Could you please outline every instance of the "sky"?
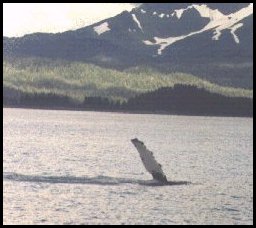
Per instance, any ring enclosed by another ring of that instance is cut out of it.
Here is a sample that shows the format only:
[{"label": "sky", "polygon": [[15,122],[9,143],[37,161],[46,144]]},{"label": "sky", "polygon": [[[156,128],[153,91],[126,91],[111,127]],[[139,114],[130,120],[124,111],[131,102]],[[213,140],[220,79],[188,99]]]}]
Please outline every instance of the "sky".
[{"label": "sky", "polygon": [[125,10],[129,11],[136,6],[132,3],[3,3],[3,35],[8,37],[21,36],[31,33],[38,32],[51,32],[49,33],[63,32],[69,30],[74,30],[94,23],[109,17],[115,16]]}]

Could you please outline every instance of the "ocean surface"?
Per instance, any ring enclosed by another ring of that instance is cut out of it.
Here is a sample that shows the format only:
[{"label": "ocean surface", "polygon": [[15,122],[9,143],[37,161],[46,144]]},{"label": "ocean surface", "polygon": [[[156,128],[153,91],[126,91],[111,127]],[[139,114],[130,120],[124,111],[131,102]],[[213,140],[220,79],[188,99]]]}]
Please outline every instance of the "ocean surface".
[{"label": "ocean surface", "polygon": [[[140,114],[124,114],[120,113],[19,109],[3,108],[3,224],[10,224],[253,224],[253,118],[206,117]],[[158,185],[152,180],[152,176],[146,171],[135,148],[130,140],[135,137],[144,142],[148,149],[152,151],[157,161],[161,164],[168,180],[178,184],[164,186]],[[182,181],[189,182],[184,185]]]}]

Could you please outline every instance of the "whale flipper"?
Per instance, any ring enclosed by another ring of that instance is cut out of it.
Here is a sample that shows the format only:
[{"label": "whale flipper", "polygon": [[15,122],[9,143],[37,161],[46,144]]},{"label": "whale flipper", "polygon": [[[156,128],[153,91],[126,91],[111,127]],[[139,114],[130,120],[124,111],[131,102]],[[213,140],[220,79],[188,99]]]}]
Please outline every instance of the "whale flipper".
[{"label": "whale flipper", "polygon": [[163,171],[160,164],[155,160],[155,157],[154,157],[152,152],[147,149],[143,142],[139,141],[136,137],[135,139],[132,139],[131,141],[134,145],[138,151],[140,155],[140,157],[142,161],[144,166],[148,172],[152,174],[153,178],[154,179],[164,183],[166,183],[168,182],[166,176]]}]

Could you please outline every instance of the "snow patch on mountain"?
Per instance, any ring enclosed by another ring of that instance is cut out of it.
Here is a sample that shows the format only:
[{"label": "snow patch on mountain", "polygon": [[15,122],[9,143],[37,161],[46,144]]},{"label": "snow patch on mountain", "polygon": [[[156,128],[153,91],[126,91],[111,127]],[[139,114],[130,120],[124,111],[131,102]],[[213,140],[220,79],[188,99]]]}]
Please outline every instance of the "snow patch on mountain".
[{"label": "snow patch on mountain", "polygon": [[200,4],[202,5],[194,4],[193,5],[188,7],[188,8],[192,8],[196,9],[199,13],[201,17],[208,18],[212,21],[217,20],[224,16],[224,14],[223,14],[217,9],[214,10],[209,8],[206,4]]},{"label": "snow patch on mountain", "polygon": [[101,35],[103,33],[111,30],[109,27],[109,26],[108,22],[105,22],[97,26],[93,27],[94,31],[99,35]]},{"label": "snow patch on mountain", "polygon": [[231,33],[233,36],[236,43],[240,43],[238,36],[235,34],[235,31],[239,28],[243,26],[243,23],[238,23],[240,24],[237,24],[231,28]]},{"label": "snow patch on mountain", "polygon": [[140,23],[135,14],[132,14],[133,19],[137,25],[141,30],[142,31],[143,31],[142,27]]},{"label": "snow patch on mountain", "polygon": [[206,26],[201,29],[197,31],[192,32],[188,34],[176,37],[170,37],[166,38],[154,37],[155,43],[148,40],[143,40],[144,44],[149,45],[158,45],[160,46],[158,50],[158,55],[161,55],[163,50],[170,45],[178,41],[186,38],[206,31],[213,30],[214,34],[212,38],[214,40],[219,40],[222,30],[229,29],[236,43],[239,43],[239,39],[235,33],[237,29],[243,26],[243,23],[236,24],[241,20],[253,14],[253,2],[251,4],[244,8],[234,13],[228,14],[230,15],[225,15],[218,11],[219,10],[214,10],[210,9],[207,5],[203,4],[202,5],[194,4],[190,6],[185,9],[176,10],[175,13],[178,18],[180,18],[184,12],[186,10],[190,8],[195,8],[199,13],[203,17],[209,18],[210,22]]},{"label": "snow patch on mountain", "polygon": [[221,37],[221,32],[220,31],[216,29],[213,33],[215,35],[212,36],[212,40],[219,40],[220,35]]},{"label": "snow patch on mountain", "polygon": [[188,8],[184,9],[181,9],[175,10],[175,13],[178,19],[180,19],[181,18],[183,13],[184,13],[184,10],[185,12]]},{"label": "snow patch on mountain", "polygon": [[213,10],[209,8],[206,4],[200,4],[202,5],[196,4],[194,4],[187,7],[188,8],[174,10],[174,12],[170,15],[174,16],[175,14],[177,18],[180,19],[184,13],[186,11],[190,9],[196,9],[199,13],[201,17],[211,18],[209,19],[214,20],[223,16],[223,14],[218,10],[217,9]]}]

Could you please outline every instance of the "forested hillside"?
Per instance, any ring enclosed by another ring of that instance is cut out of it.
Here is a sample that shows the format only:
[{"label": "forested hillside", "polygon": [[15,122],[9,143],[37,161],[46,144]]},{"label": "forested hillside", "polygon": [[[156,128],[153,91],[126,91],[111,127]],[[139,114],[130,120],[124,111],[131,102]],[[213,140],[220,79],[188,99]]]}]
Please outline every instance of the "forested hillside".
[{"label": "forested hillside", "polygon": [[54,94],[68,97],[76,103],[82,103],[86,97],[104,97],[113,100],[122,102],[138,94],[156,90],[162,87],[172,87],[176,84],[180,84],[193,85],[199,88],[204,88],[208,91],[213,92],[227,96],[236,97],[253,97],[253,90],[243,89],[238,89],[220,86],[198,78],[192,75],[177,72],[175,73],[161,73],[148,67],[144,67],[130,68],[124,71],[120,71],[103,68],[90,64],[75,62],[69,62],[62,60],[56,60],[40,58],[19,58],[21,59],[4,60],[3,65],[3,86],[9,90],[5,89],[4,98],[8,97],[8,92],[10,89],[22,93],[28,94],[31,96],[34,94]]},{"label": "forested hillside", "polygon": [[61,60],[55,60],[40,58],[19,58],[21,59],[4,60],[3,69],[3,99],[4,105],[11,106],[15,106],[45,108],[64,108],[97,110],[155,112],[163,112],[176,114],[221,115],[252,116],[252,104],[253,90],[238,89],[220,86],[198,78],[192,75],[177,72],[170,74],[161,73],[151,68],[145,66],[141,67],[130,68],[124,71],[120,71],[102,68],[91,64],[76,62],[69,62]]}]

